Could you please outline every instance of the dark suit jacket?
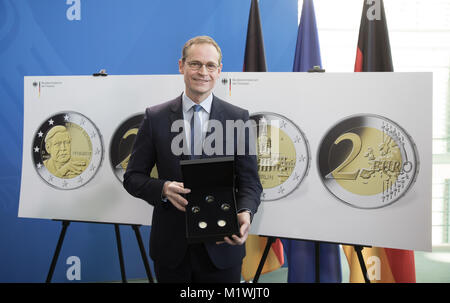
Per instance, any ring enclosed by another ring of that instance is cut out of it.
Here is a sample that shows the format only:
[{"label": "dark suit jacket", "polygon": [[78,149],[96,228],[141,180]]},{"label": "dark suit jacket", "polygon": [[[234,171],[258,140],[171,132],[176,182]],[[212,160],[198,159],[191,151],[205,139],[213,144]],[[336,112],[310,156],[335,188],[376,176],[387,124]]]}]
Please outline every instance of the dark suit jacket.
[{"label": "dark suit jacket", "polygon": [[[145,116],[138,132],[123,183],[126,190],[132,195],[142,199],[154,206],[150,242],[150,254],[153,260],[160,262],[161,266],[175,267],[179,265],[185,255],[187,248],[185,220],[185,214],[174,207],[169,201],[163,202],[161,198],[163,186],[166,181],[174,181],[183,182],[179,161],[183,159],[190,159],[187,155],[175,156],[171,150],[171,140],[180,133],[171,133],[171,126],[174,121],[183,119],[182,106],[182,100],[181,96],[173,100],[146,109]],[[246,155],[240,156],[236,154],[237,143],[235,146],[235,166],[237,191],[236,195],[237,209],[250,209],[254,215],[259,205],[262,188],[258,177],[256,156]],[[221,269],[239,265],[245,255],[245,245],[239,246],[233,246],[225,244],[206,243],[206,248],[213,263]],[[224,133],[226,129],[226,120],[241,120],[246,121],[250,118],[248,111],[228,103],[214,96],[210,114],[210,120],[218,120],[222,122]],[[155,163],[158,171],[158,179],[150,178],[150,172]],[[225,154],[225,145],[226,134],[224,134],[223,150]]]}]

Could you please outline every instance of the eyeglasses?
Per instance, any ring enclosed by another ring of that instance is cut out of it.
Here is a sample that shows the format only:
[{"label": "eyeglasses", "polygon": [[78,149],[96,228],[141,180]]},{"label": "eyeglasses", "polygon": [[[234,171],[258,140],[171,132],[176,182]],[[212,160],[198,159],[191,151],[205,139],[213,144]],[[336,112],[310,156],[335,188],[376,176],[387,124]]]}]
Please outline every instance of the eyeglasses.
[{"label": "eyeglasses", "polygon": [[206,68],[209,72],[213,72],[217,70],[219,66],[211,62],[204,64],[202,62],[196,61],[189,61],[191,62],[187,62],[187,64],[191,70],[196,71],[200,70],[203,66],[206,66]]}]

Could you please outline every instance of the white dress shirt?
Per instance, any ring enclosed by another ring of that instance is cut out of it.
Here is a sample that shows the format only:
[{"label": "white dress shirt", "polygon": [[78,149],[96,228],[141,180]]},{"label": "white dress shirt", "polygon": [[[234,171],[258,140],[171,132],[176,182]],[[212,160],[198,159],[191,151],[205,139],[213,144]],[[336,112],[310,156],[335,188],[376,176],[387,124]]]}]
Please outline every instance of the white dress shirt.
[{"label": "white dress shirt", "polygon": [[[191,120],[194,112],[193,105],[197,105],[183,92],[182,97],[183,114],[184,124],[184,128],[186,136],[186,142],[189,151],[190,149],[190,143],[191,145],[190,138],[191,138],[190,127]],[[208,97],[199,104],[202,108],[199,112],[200,119],[202,131],[202,142],[203,142],[206,134],[209,120],[212,103],[213,97],[212,92]]]}]

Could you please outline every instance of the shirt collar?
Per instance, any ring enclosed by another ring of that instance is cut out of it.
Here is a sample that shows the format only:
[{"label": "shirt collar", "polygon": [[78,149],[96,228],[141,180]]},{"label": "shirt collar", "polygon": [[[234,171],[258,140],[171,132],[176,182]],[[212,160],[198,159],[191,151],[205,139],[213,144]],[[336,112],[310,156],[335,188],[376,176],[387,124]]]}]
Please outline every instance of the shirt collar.
[{"label": "shirt collar", "polygon": [[[193,102],[183,91],[182,98],[183,112],[188,112],[192,107],[192,106],[196,104],[197,103]],[[212,102],[213,98],[213,94],[211,93],[208,97],[199,104],[203,109],[204,110],[209,114],[211,110]]]}]

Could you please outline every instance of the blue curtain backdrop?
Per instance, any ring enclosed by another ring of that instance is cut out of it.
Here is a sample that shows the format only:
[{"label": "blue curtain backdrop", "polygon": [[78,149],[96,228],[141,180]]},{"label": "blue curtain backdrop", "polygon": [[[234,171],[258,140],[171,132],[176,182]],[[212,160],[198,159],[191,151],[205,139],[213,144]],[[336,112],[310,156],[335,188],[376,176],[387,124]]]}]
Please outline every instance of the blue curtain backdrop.
[{"label": "blue curtain backdrop", "polygon": [[[35,75],[89,75],[103,68],[110,74],[178,74],[177,62],[184,42],[193,36],[206,34],[215,38],[221,47],[224,55],[224,71],[241,71],[243,62],[250,0],[195,0],[191,1],[173,0],[136,0],[130,1],[108,0],[0,0],[0,100],[2,108],[0,117],[0,282],[44,282],[61,228],[61,223],[47,220],[17,218],[21,175],[23,115],[23,77]],[[81,282],[121,280],[113,225],[73,223],[69,226],[53,278],[53,282],[67,282],[66,272],[69,267],[66,263],[68,256],[78,256],[81,261]],[[291,71],[297,33],[297,0],[259,0],[267,63],[269,71]],[[121,231],[127,277],[129,279],[146,277],[134,234],[130,227],[121,227]],[[148,252],[149,227],[143,227],[141,231],[144,243]]]}]

